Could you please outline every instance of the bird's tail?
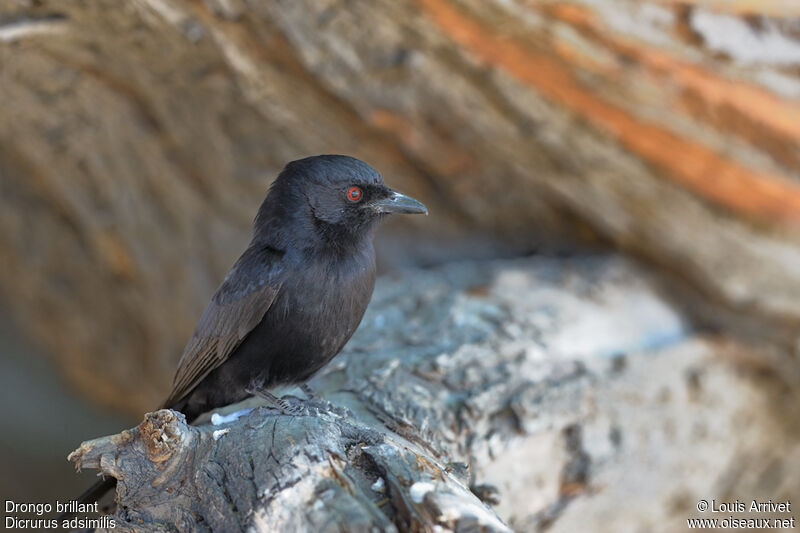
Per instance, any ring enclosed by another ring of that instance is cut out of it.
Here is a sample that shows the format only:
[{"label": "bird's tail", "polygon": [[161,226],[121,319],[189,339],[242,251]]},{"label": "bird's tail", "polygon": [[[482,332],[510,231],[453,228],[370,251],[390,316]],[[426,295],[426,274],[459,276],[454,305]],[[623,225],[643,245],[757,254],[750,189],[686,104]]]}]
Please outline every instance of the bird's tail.
[{"label": "bird's tail", "polygon": [[[99,480],[90,487],[77,498],[77,502],[86,504],[96,502],[101,498],[109,491],[115,488],[117,483],[117,479],[113,477],[107,477]],[[69,519],[75,516],[76,512],[65,512],[58,517],[57,519],[60,524],[63,519]]]}]

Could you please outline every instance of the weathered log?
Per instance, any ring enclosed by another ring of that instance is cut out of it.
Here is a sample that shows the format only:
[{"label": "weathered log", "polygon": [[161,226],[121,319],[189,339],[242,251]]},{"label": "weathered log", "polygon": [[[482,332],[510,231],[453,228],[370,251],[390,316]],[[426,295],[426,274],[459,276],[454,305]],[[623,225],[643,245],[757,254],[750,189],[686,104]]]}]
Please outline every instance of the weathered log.
[{"label": "weathered log", "polygon": [[[748,352],[733,345],[693,337],[679,315],[659,297],[640,270],[621,259],[596,257],[567,260],[537,259],[490,263],[466,263],[379,280],[374,302],[345,354],[313,386],[337,407],[295,418],[262,408],[233,422],[187,426],[181,415],[166,410],[148,414],[138,428],[84,443],[70,456],[80,468],[97,468],[119,480],[115,531],[506,531],[509,524],[516,531],[673,531],[685,528],[700,498],[722,497],[788,499],[800,489],[797,426],[790,423],[797,405],[775,377],[752,377],[763,370],[756,356],[732,366],[729,355]],[[493,511],[478,496],[496,504]]]},{"label": "weathered log", "polygon": [[734,314],[767,317],[756,330],[784,329],[793,343],[800,323],[800,252],[797,226],[800,219],[800,104],[798,11],[792,2],[640,1],[510,2],[475,0],[344,1],[138,0],[4,2],[0,8],[0,163],[0,288],[35,338],[50,346],[70,379],[94,397],[140,413],[152,407],[168,388],[174,362],[215,284],[247,242],[247,227],[270,178],[288,159],[319,152],[347,152],[372,162],[392,184],[426,201],[433,216],[389,227],[382,240],[383,263],[428,262],[468,255],[526,251],[545,243],[575,242],[590,234],[647,258]]}]

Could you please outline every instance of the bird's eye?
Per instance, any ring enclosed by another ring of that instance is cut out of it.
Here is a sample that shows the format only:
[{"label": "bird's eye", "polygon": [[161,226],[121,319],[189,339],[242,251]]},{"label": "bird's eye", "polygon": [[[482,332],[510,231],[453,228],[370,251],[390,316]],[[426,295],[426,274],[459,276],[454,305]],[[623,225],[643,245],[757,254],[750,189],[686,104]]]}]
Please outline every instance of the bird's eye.
[{"label": "bird's eye", "polygon": [[347,198],[352,202],[357,202],[361,199],[362,195],[362,190],[358,187],[353,186],[348,189],[347,194]]}]

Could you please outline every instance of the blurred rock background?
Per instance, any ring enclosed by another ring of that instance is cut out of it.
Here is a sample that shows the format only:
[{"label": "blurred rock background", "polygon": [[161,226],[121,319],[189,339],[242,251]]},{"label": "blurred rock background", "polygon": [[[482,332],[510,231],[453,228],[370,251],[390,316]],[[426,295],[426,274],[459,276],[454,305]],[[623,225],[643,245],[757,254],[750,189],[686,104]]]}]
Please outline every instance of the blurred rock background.
[{"label": "blurred rock background", "polygon": [[[659,278],[664,294],[702,331],[713,331],[749,348],[748,366],[781,376],[781,385],[797,391],[800,320],[800,3],[776,0],[575,0],[571,1],[359,0],[131,0],[0,0],[0,299],[8,319],[2,335],[3,378],[20,389],[4,418],[57,419],[74,442],[123,427],[160,402],[169,387],[175,363],[210,294],[249,239],[249,224],[272,178],[286,161],[314,153],[347,153],[369,161],[395,187],[426,202],[432,216],[394,221],[381,230],[379,254],[382,271],[462,259],[604,250],[636,257]],[[10,465],[41,438],[23,428],[4,437]],[[26,482],[14,474],[2,492],[18,493]],[[85,402],[119,413],[118,427]],[[74,404],[74,420],[57,410]],[[70,451],[54,440],[55,456]],[[37,477],[47,486],[49,465]],[[64,384],[81,400],[67,400]]]}]

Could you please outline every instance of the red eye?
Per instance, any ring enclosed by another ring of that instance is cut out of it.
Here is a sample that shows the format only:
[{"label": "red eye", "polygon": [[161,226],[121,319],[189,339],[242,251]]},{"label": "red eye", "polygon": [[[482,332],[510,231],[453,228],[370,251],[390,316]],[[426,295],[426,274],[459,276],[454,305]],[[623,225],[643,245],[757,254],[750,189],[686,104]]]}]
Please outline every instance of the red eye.
[{"label": "red eye", "polygon": [[359,188],[354,186],[349,188],[347,192],[347,198],[353,202],[357,202],[361,199],[362,195],[362,190]]}]

